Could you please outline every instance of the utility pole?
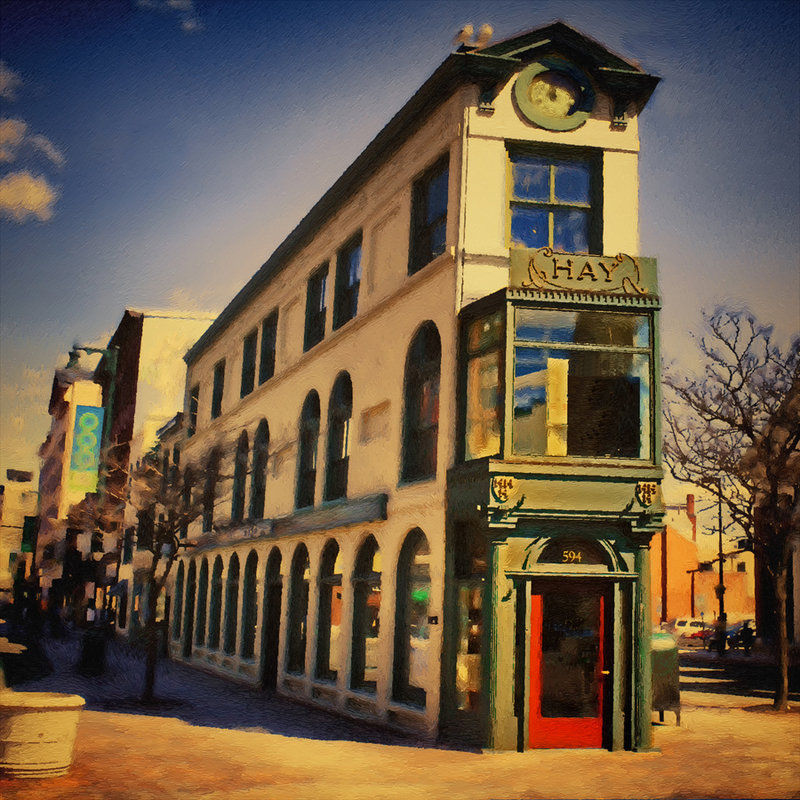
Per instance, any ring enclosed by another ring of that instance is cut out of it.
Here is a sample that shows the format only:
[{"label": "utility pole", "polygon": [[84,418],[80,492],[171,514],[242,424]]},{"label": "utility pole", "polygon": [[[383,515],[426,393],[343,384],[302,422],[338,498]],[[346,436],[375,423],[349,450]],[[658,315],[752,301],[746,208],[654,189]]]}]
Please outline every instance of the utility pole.
[{"label": "utility pole", "polygon": [[720,478],[717,480],[718,492],[718,546],[719,568],[719,582],[715,589],[719,604],[719,610],[717,624],[717,649],[720,656],[724,655],[726,650],[727,628],[727,619],[725,611],[724,598],[725,589],[724,580],[724,562],[725,558],[723,550],[722,500],[722,482]]}]

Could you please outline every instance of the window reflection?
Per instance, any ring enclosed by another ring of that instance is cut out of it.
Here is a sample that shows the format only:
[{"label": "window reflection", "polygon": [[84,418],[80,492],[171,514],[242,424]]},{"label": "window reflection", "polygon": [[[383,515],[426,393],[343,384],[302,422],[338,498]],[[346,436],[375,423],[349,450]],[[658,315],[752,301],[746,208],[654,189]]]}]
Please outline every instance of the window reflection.
[{"label": "window reflection", "polygon": [[354,689],[359,689],[375,693],[377,685],[378,663],[378,646],[380,627],[381,583],[381,558],[377,543],[373,536],[369,536],[359,551],[353,579],[354,597],[351,666],[350,686]]},{"label": "window reflection", "polygon": [[458,526],[455,538],[455,562],[458,626],[458,641],[456,659],[456,687],[457,709],[464,711],[477,711],[480,704],[481,691],[483,618],[483,600],[487,559],[486,542],[480,532],[467,526]]},{"label": "window reflection", "polygon": [[650,384],[649,319],[644,315],[587,311],[541,311],[519,308],[516,312],[515,339],[513,449],[516,454],[533,455],[650,458]]},{"label": "window reflection", "polygon": [[501,414],[500,381],[502,359],[503,313],[499,311],[470,323],[467,330],[466,423],[465,438],[465,456],[466,460],[499,454],[500,450]]},{"label": "window reflection", "polygon": [[430,576],[430,552],[426,537],[419,529],[409,533],[400,554],[397,575],[397,601],[396,606],[393,699],[424,707],[426,700],[425,682],[429,669],[428,641],[429,637],[428,616],[431,589]]}]

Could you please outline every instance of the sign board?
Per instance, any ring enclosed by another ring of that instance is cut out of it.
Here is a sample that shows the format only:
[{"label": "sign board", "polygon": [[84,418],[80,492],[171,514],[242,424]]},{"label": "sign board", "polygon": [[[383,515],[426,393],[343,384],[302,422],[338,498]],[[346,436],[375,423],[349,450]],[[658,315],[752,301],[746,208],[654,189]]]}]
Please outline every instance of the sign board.
[{"label": "sign board", "polygon": [[510,287],[543,291],[565,291],[636,296],[652,296],[657,294],[656,261],[650,258],[635,258],[629,255],[601,256],[557,252],[548,247],[538,249],[512,248],[510,252]]},{"label": "sign board", "polygon": [[70,491],[89,492],[95,491],[98,479],[99,460],[105,408],[77,405],[70,461],[69,485]]}]

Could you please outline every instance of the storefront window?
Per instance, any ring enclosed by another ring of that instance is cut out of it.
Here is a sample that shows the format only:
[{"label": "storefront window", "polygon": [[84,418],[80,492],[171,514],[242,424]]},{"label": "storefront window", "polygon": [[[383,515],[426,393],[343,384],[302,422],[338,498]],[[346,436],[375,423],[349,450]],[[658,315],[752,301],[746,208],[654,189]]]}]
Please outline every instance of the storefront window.
[{"label": "storefront window", "polygon": [[483,619],[483,601],[487,560],[486,543],[480,532],[466,526],[458,526],[455,539],[455,570],[457,597],[458,639],[456,659],[456,694],[458,710],[474,712],[479,709],[481,690]]},{"label": "storefront window", "polygon": [[342,594],[342,579],[340,551],[337,543],[331,539],[324,549],[320,565],[318,631],[316,676],[322,679],[335,681],[339,670],[339,639],[341,624]]},{"label": "storefront window", "polygon": [[465,460],[497,455],[500,451],[502,419],[501,387],[503,328],[504,315],[501,310],[468,323],[466,335],[466,399]]},{"label": "storefront window", "polygon": [[310,568],[308,552],[304,544],[299,544],[292,560],[289,608],[289,619],[287,665],[287,671],[292,673],[305,674],[305,661],[307,637],[307,625],[309,594]]},{"label": "storefront window", "polygon": [[646,459],[651,457],[650,412],[651,382],[651,353],[650,324],[648,315],[593,310],[567,311],[517,307],[515,315],[513,453],[519,455],[609,457]]},{"label": "storefront window", "polygon": [[393,687],[393,699],[421,707],[425,707],[426,699],[425,682],[429,666],[429,640],[428,613],[431,589],[430,576],[430,552],[426,536],[417,528],[408,534],[400,555],[397,573],[397,585]]},{"label": "storefront window", "polygon": [[381,586],[381,555],[374,537],[370,535],[360,549],[353,578],[354,592],[351,667],[350,687],[374,693],[377,687],[378,661],[378,648],[380,624]]}]

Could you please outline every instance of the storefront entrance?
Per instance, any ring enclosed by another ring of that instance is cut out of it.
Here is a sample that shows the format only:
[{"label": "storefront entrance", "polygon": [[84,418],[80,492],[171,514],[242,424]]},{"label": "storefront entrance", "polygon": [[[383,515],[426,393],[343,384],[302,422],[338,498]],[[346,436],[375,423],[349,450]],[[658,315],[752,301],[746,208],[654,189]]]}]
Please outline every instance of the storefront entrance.
[{"label": "storefront entrance", "polygon": [[610,598],[608,589],[596,582],[560,580],[540,585],[532,583],[530,626],[530,671],[529,746],[535,748],[587,748],[603,746],[604,696],[609,675],[612,648],[607,640],[610,627]]}]

